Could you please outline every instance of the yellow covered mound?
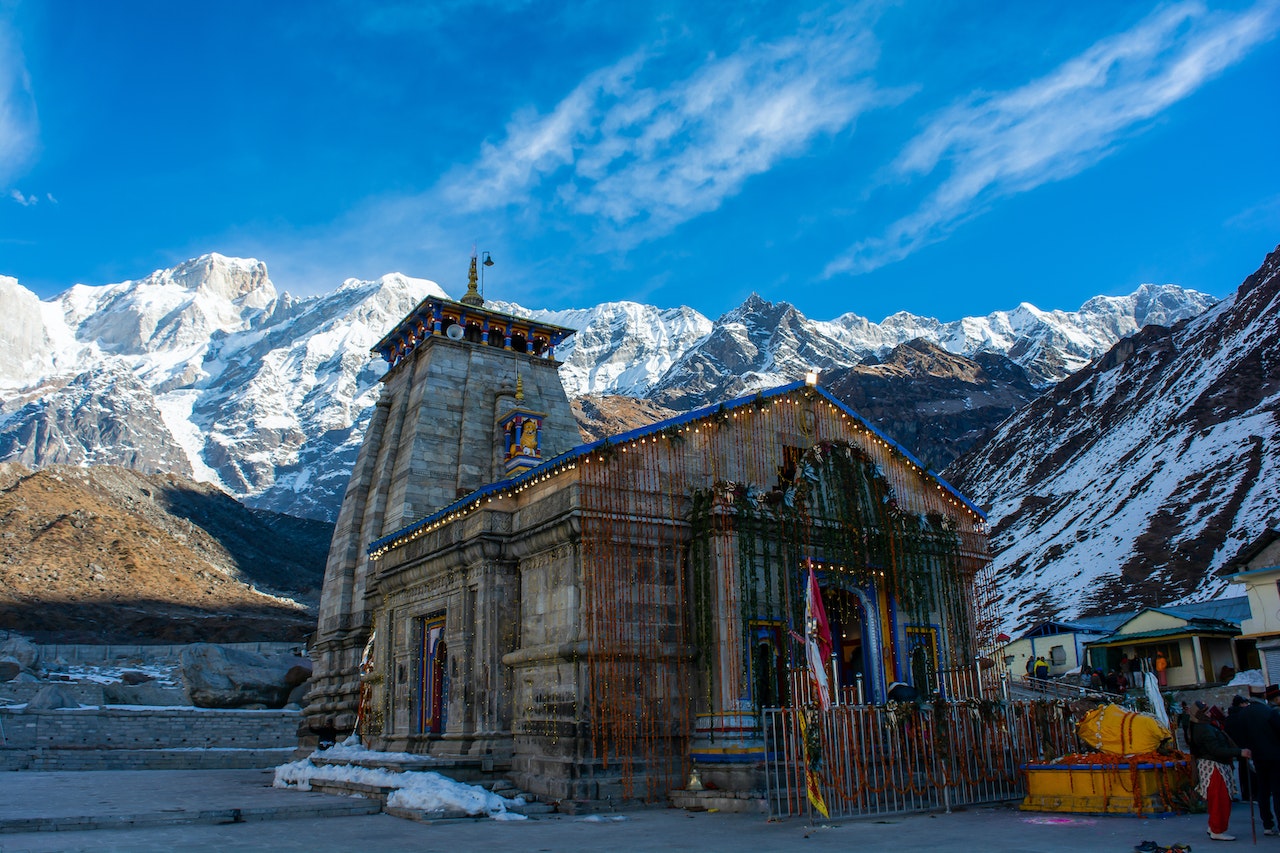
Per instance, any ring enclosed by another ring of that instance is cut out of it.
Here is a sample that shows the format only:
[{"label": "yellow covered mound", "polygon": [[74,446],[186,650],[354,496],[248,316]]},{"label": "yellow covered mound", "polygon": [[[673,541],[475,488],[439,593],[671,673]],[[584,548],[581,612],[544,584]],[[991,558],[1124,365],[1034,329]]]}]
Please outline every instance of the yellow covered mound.
[{"label": "yellow covered mound", "polygon": [[1077,725],[1077,732],[1082,741],[1103,752],[1116,755],[1130,755],[1156,752],[1164,742],[1172,742],[1172,733],[1150,715],[1126,711],[1112,703],[1089,711]]}]

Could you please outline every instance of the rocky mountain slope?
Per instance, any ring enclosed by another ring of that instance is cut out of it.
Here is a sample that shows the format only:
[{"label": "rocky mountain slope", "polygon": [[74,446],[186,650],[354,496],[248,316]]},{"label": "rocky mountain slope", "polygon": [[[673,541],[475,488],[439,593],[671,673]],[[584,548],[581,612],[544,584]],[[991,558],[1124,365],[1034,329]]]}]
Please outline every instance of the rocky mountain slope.
[{"label": "rocky mountain slope", "polygon": [[1233,296],[1190,321],[1144,329],[1013,416],[987,442],[943,473],[990,512],[997,568],[1009,626],[1021,627],[1042,618],[1214,597],[1226,584],[1215,572],[1267,527],[1280,522],[1280,252],[1277,248]]},{"label": "rocky mountain slope", "polygon": [[651,401],[620,395],[584,395],[571,400],[570,405],[578,424],[579,432],[585,444],[607,437],[623,433],[677,415],[675,411],[662,407]]},{"label": "rocky mountain slope", "polygon": [[[434,282],[393,274],[374,281],[348,280],[331,293],[303,300],[277,293],[262,262],[210,254],[135,281],[93,287],[78,285],[44,303],[10,277],[0,278],[0,459],[38,467],[53,464],[118,464],[146,472],[174,472],[217,486],[254,506],[303,517],[334,518],[376,397],[383,366],[367,349],[424,296],[444,293]],[[714,322],[687,308],[665,309],[623,302],[570,311],[531,311],[497,302],[490,306],[545,319],[580,330],[558,351],[570,396],[627,394],[655,404],[653,411],[682,410],[797,379],[815,365],[829,373],[888,358],[892,349],[920,337],[959,357],[1007,356],[1040,388],[1151,320],[1195,316],[1213,300],[1174,286],[1145,285],[1129,297],[1093,299],[1076,312],[1044,312],[1029,306],[949,323],[898,313],[878,325],[850,313],[828,322],[810,320],[786,303],[770,303],[755,296]],[[920,415],[924,391],[903,394],[905,409],[892,411],[897,374],[882,372],[874,406],[891,434]],[[1026,393],[999,387],[1006,370],[984,367],[987,390],[973,386],[974,400]],[[986,427],[961,420],[955,427],[974,437]],[[965,397],[952,388],[949,405],[963,407]],[[999,409],[986,404],[976,407],[992,418]]]},{"label": "rocky mountain slope", "polygon": [[0,463],[0,626],[43,642],[163,643],[301,640],[312,631],[332,525],[249,509],[217,489],[173,475],[145,475],[120,467],[51,466],[35,472],[15,463]]},{"label": "rocky mountain slope", "polygon": [[1021,366],[997,353],[979,353],[972,359],[956,355],[927,340],[919,339],[895,347],[882,359],[869,358],[865,363],[823,374],[823,383],[838,397],[888,435],[910,449],[931,470],[940,471],[972,447],[982,442],[998,425],[1041,393]]}]

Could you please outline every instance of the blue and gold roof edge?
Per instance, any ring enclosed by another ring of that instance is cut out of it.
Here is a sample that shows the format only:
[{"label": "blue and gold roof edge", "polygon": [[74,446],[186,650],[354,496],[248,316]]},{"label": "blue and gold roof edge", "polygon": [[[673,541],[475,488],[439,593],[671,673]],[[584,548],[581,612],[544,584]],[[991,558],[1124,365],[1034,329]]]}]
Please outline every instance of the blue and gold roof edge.
[{"label": "blue and gold roof edge", "polygon": [[800,381],[702,407],[680,415],[576,447],[516,476],[486,485],[409,525],[370,543],[366,552],[375,559],[390,550],[478,508],[497,494],[517,491],[569,469],[605,446],[615,446],[647,438],[668,429],[686,425],[765,400],[783,397],[802,390],[815,394],[844,413],[929,479],[984,524],[988,517],[966,497],[935,472],[928,469],[907,449],[889,437],[821,386]]}]

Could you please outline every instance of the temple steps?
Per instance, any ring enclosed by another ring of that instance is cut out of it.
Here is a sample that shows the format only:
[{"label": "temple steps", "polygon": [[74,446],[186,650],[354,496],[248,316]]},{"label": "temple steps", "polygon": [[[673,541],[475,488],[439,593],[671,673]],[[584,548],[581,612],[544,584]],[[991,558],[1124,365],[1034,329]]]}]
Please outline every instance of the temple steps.
[{"label": "temple steps", "polygon": [[[474,759],[443,759],[424,756],[419,757],[367,755],[356,758],[335,758],[312,756],[312,763],[324,766],[357,766],[369,769],[382,769],[397,773],[412,772],[433,772],[465,784],[476,785],[509,801],[520,800],[524,802],[509,802],[505,809],[511,813],[532,817],[556,813],[556,805],[538,801],[535,795],[519,790],[509,779],[483,774],[482,761]],[[314,779],[309,783],[312,790],[323,793],[362,797],[378,801],[385,813],[401,818],[427,823],[450,820],[488,819],[487,815],[476,816],[460,810],[433,810],[402,808],[387,805],[387,800],[399,786],[362,783],[349,780],[326,780]]]}]

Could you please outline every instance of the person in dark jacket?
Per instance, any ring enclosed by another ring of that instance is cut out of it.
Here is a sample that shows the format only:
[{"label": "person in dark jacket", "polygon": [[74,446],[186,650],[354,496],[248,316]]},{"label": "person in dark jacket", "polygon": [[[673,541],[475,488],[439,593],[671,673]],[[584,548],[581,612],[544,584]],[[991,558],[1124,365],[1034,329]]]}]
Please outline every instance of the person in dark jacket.
[{"label": "person in dark jacket", "polygon": [[[1238,695],[1233,698],[1222,727],[1236,745],[1251,746],[1245,739],[1240,711],[1249,704],[1249,700],[1243,696]],[[1239,780],[1242,799],[1257,801],[1257,787],[1254,773],[1251,769],[1249,760],[1239,764]]]},{"label": "person in dark jacket", "polygon": [[1235,837],[1227,833],[1232,798],[1239,795],[1237,780],[1231,764],[1237,758],[1250,758],[1251,752],[1234,744],[1226,733],[1212,723],[1208,707],[1201,701],[1191,710],[1189,740],[1192,755],[1197,759],[1198,791],[1208,804],[1208,834],[1212,840],[1233,841]]},{"label": "person in dark jacket", "polygon": [[1275,821],[1280,814],[1280,710],[1273,705],[1255,701],[1247,701],[1229,720],[1228,732],[1239,745],[1246,747],[1251,751],[1255,770],[1256,798],[1265,835],[1280,835]]},{"label": "person in dark jacket", "polygon": [[1104,689],[1108,692],[1113,694],[1117,692],[1117,680],[1115,676],[1115,670],[1112,669],[1106,673],[1103,678]]}]

